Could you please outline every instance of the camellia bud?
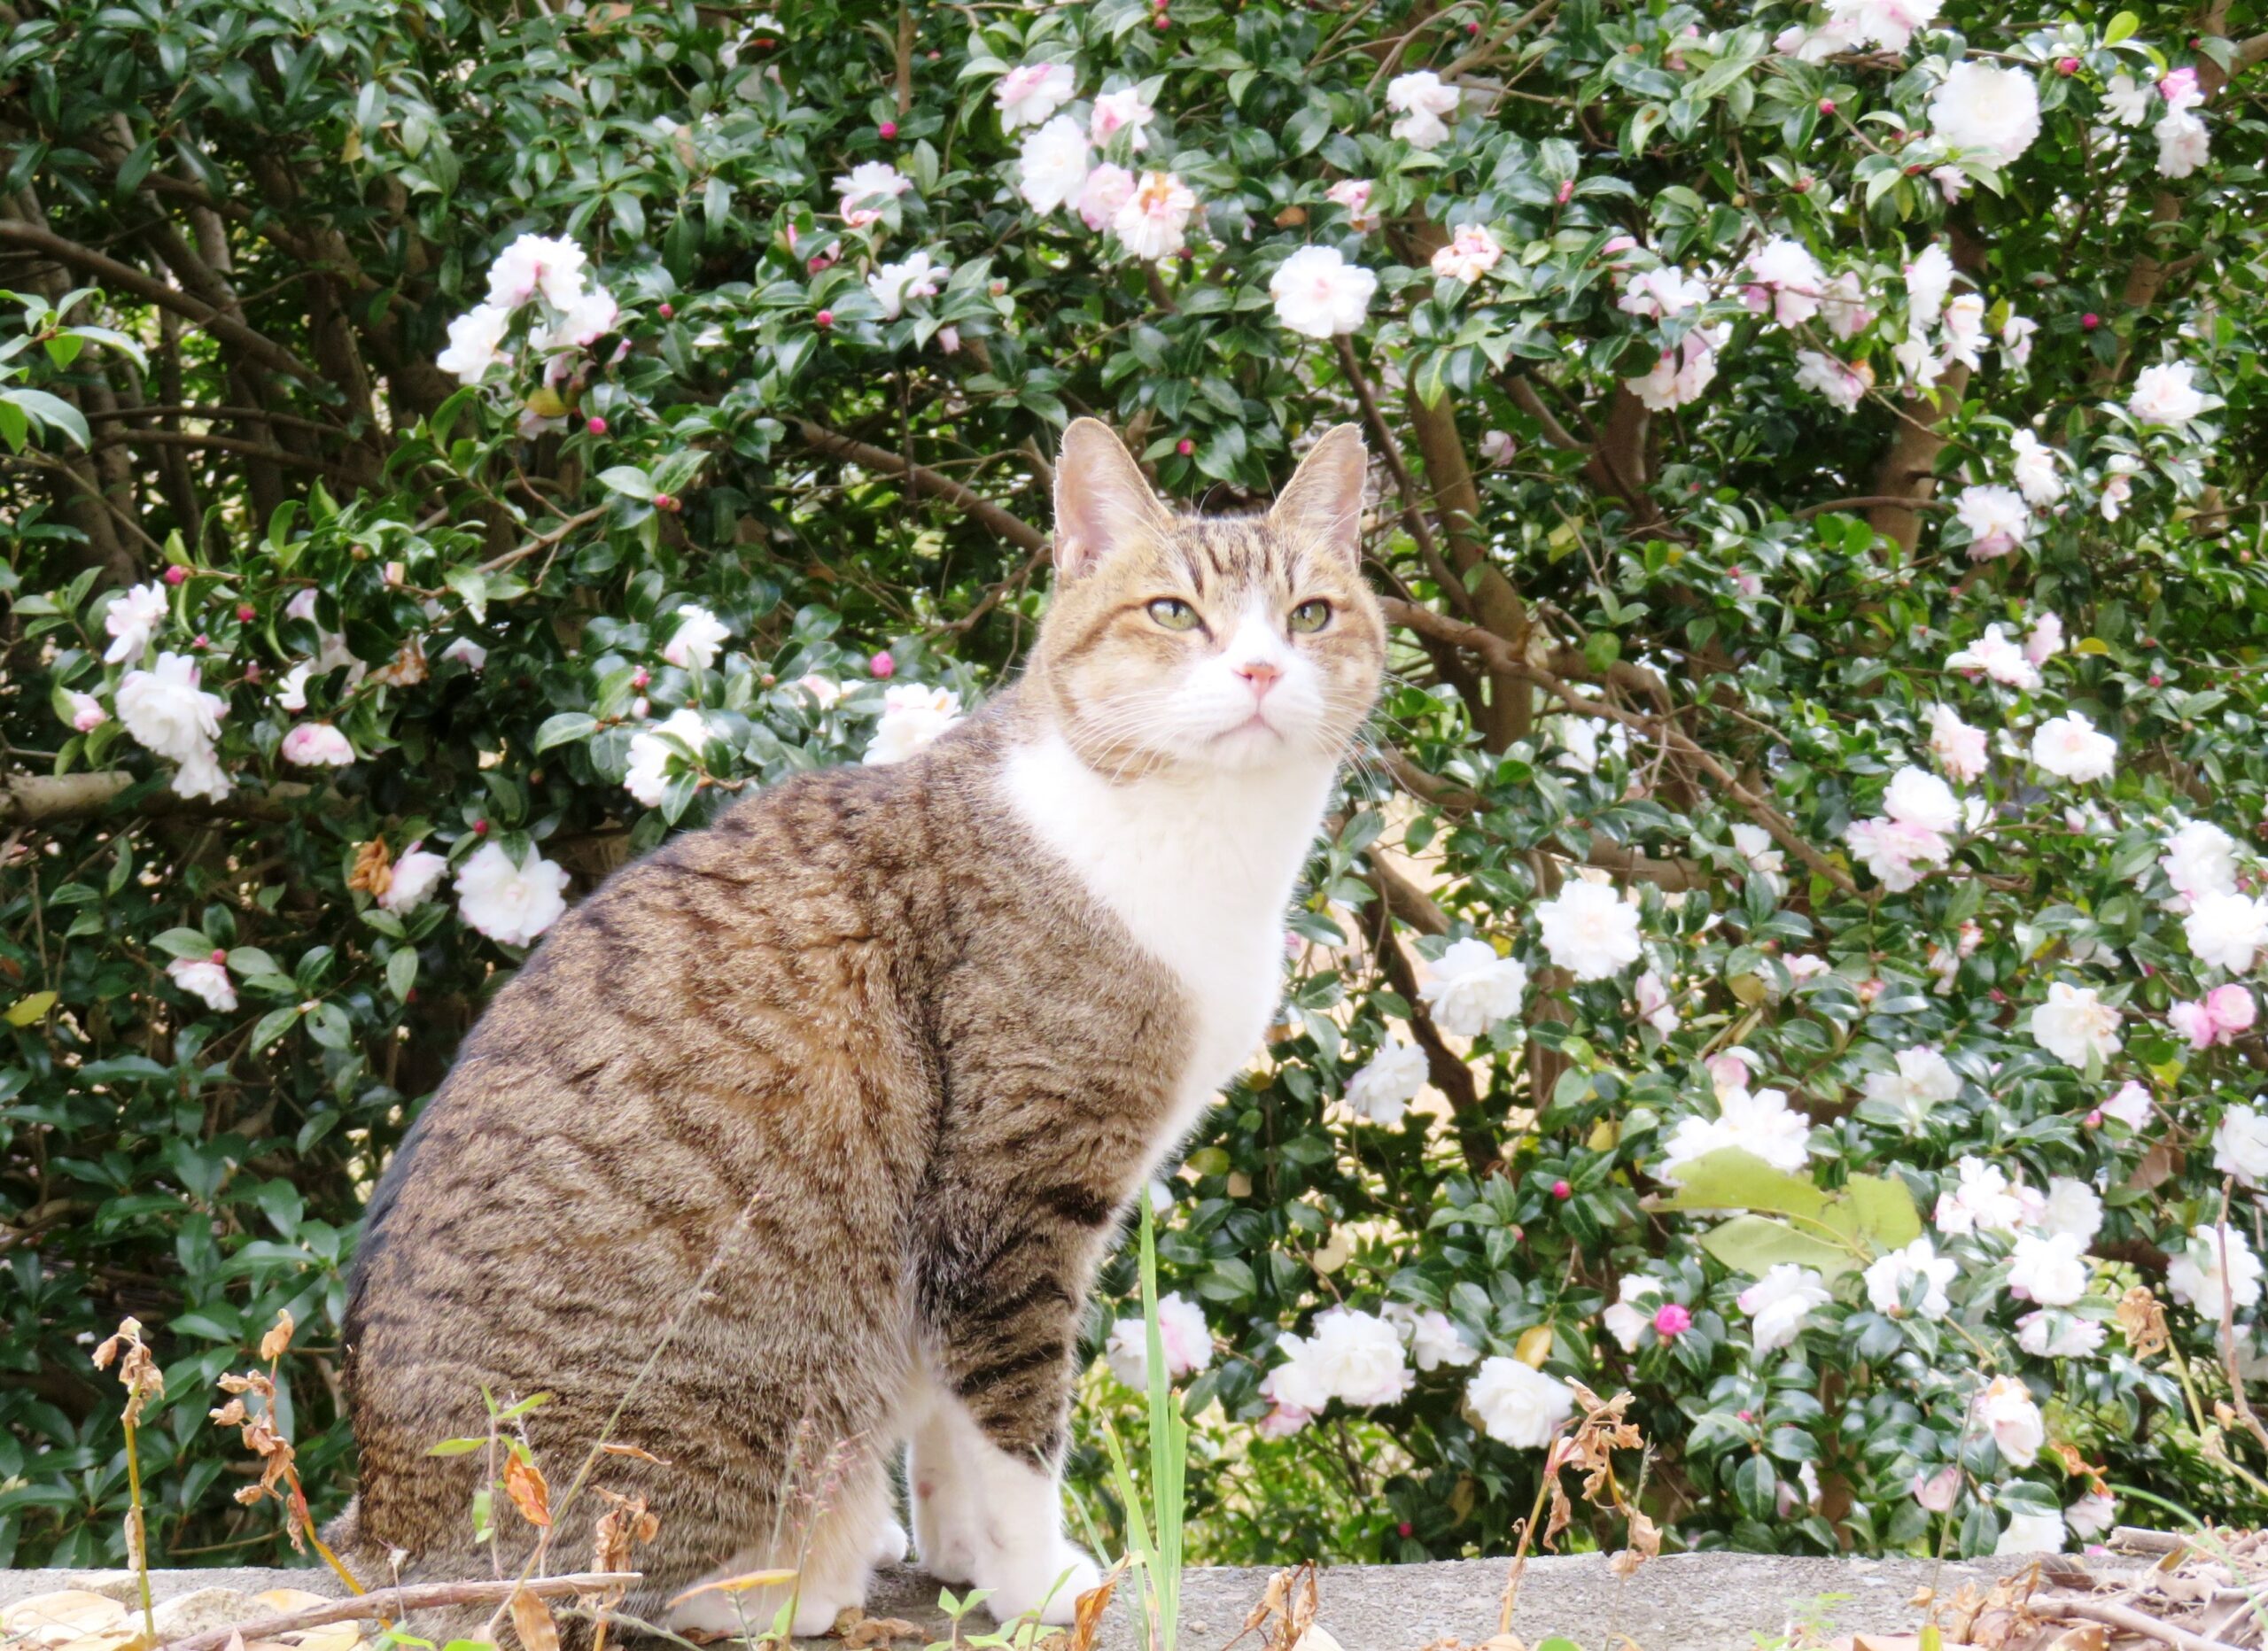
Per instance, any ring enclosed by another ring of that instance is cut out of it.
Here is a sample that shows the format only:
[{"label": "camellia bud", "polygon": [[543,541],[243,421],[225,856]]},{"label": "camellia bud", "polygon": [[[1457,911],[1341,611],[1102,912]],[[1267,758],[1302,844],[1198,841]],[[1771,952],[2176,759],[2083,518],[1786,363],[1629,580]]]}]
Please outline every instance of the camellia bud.
[{"label": "camellia bud", "polygon": [[649,672],[641,667],[634,671],[630,683],[634,689],[642,689],[648,686],[651,680]]},{"label": "camellia bud", "polygon": [[224,949],[216,949],[210,955],[209,960],[213,963],[218,965],[226,963],[228,954]]},{"label": "camellia bud", "polygon": [[1561,182],[1557,189],[1556,198],[1557,204],[1565,205],[1572,198],[1574,189],[1574,181],[1571,179]]},{"label": "camellia bud", "polygon": [[603,416],[593,415],[586,421],[586,431],[594,437],[602,437],[608,433],[608,425]]},{"label": "camellia bud", "polygon": [[2068,77],[2077,74],[2081,66],[2078,58],[2072,56],[2066,56],[2058,59],[2055,66],[2059,74]]},{"label": "camellia bud", "polygon": [[485,836],[489,830],[489,823],[485,818],[474,820],[470,828],[476,836]]},{"label": "camellia bud", "polygon": [[170,585],[178,586],[185,581],[188,576],[188,570],[181,565],[175,564],[167,566],[163,574],[164,582]]},{"label": "camellia bud", "polygon": [[1555,1180],[1551,1189],[1552,1196],[1557,1199],[1564,1201],[1572,1198],[1572,1186],[1565,1178]]},{"label": "camellia bud", "polygon": [[891,120],[885,120],[881,122],[878,128],[879,135],[884,141],[894,140],[897,135],[898,128],[896,122]]},{"label": "camellia bud", "polygon": [[257,610],[251,604],[240,604],[237,610],[237,616],[241,624],[251,624],[257,618]]},{"label": "camellia bud", "polygon": [[894,658],[886,649],[875,653],[868,662],[868,668],[872,676],[879,679],[887,679],[894,676],[896,668]]},{"label": "camellia bud", "polygon": [[1652,1321],[1653,1327],[1658,1336],[1665,1340],[1674,1340],[1691,1328],[1692,1316],[1689,1309],[1681,1304],[1670,1302],[1658,1308]]},{"label": "camellia bud", "polygon": [[1169,17],[1164,10],[1160,10],[1154,14],[1153,26],[1155,30],[1161,33],[1169,30],[1171,25]]},{"label": "camellia bud", "polygon": [[670,513],[676,513],[680,508],[680,502],[674,495],[661,492],[655,496],[653,502],[656,509]]},{"label": "camellia bud", "polygon": [[667,320],[672,319],[674,314],[673,306],[665,301],[658,306],[658,314],[661,319]]},{"label": "camellia bud", "polygon": [[830,309],[820,309],[815,315],[815,324],[821,329],[830,329],[835,322]]},{"label": "camellia bud", "polygon": [[1194,453],[1195,448],[1193,439],[1185,437],[1179,439],[1176,445],[1176,452],[1179,456],[1188,457]]},{"label": "camellia bud", "polygon": [[2083,314],[2080,322],[2083,329],[2090,331],[2098,329],[2101,323],[2101,317],[2093,312]]},{"label": "camellia bud", "polygon": [[1821,97],[1818,102],[1818,112],[1823,116],[1832,116],[1836,112],[1837,105],[1831,98]]}]

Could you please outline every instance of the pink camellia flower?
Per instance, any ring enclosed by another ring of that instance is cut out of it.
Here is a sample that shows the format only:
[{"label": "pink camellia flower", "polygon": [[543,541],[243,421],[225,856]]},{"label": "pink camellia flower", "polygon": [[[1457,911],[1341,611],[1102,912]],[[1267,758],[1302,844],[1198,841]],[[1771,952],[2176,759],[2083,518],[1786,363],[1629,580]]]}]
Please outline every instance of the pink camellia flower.
[{"label": "pink camellia flower", "polygon": [[1501,258],[1503,248],[1486,225],[1468,223],[1458,228],[1451,243],[1435,252],[1432,260],[1432,271],[1437,277],[1454,279],[1469,285],[1490,270]]},{"label": "pink camellia flower", "polygon": [[1691,1327],[1692,1316],[1689,1309],[1682,1305],[1673,1302],[1662,1305],[1655,1314],[1652,1322],[1656,1333],[1665,1340],[1675,1339]]},{"label": "pink camellia flower", "polygon": [[2256,1023],[2257,1005],[2248,988],[2233,983],[2214,988],[2199,1000],[2175,1004],[2169,1011],[2169,1023],[2187,1038],[2194,1050],[2230,1043]]},{"label": "pink camellia flower", "polygon": [[330,724],[299,723],[285,732],[279,751],[284,761],[300,766],[344,766],[354,761],[354,749],[346,735]]},{"label": "pink camellia flower", "polygon": [[896,668],[894,658],[886,649],[876,653],[869,659],[868,665],[871,675],[876,678],[887,680],[894,675]]},{"label": "pink camellia flower", "polygon": [[66,695],[71,709],[70,725],[77,732],[87,732],[109,720],[109,713],[93,695],[74,690]]},{"label": "pink camellia flower", "polygon": [[1380,215],[1371,206],[1373,182],[1367,179],[1345,179],[1332,184],[1325,192],[1326,198],[1348,211],[1350,227],[1359,233],[1370,233],[1379,229],[1382,221]]},{"label": "pink camellia flower", "polygon": [[2184,66],[2168,72],[2157,83],[2157,89],[2169,107],[2178,112],[2191,108],[2204,101],[2197,70],[2193,66]]},{"label": "pink camellia flower", "polygon": [[1962,1483],[1961,1469],[1956,1465],[1947,1465],[1934,1475],[1925,1478],[1919,1471],[1914,1477],[1912,1490],[1916,1500],[1931,1513],[1949,1512],[1957,1500]]}]

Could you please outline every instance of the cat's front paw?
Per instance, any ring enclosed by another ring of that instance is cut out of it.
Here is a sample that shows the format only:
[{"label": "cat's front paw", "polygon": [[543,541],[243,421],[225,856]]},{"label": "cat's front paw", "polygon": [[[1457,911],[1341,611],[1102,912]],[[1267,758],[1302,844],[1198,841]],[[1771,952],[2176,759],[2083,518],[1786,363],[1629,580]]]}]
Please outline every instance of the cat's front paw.
[{"label": "cat's front paw", "polygon": [[877,1536],[873,1556],[875,1564],[892,1565],[900,1563],[905,1559],[909,1544],[907,1530],[894,1518],[885,1517]]},{"label": "cat's front paw", "polygon": [[1102,1577],[1097,1563],[1080,1548],[1059,1539],[1046,1562],[1018,1566],[992,1587],[985,1604],[1002,1626],[1026,1615],[1036,1615],[1039,1622],[1048,1626],[1068,1626],[1074,1624],[1078,1596],[1098,1586]]}]

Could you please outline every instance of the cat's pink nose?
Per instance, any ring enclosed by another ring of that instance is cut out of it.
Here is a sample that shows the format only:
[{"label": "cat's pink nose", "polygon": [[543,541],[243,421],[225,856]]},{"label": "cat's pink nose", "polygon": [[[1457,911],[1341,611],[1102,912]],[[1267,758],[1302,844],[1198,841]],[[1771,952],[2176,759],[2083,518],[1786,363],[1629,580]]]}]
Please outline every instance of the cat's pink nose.
[{"label": "cat's pink nose", "polygon": [[1257,699],[1263,698],[1283,674],[1277,666],[1263,660],[1255,660],[1234,667],[1235,674],[1247,681]]}]

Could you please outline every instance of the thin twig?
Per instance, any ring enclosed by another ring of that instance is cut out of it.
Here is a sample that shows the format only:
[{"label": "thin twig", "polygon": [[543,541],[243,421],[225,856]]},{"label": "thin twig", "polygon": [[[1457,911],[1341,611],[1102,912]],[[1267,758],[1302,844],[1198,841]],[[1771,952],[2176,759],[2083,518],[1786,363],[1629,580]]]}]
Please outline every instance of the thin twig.
[{"label": "thin twig", "polygon": [[2178,1651],[2239,1651],[2238,1647],[2158,1621],[2140,1612],[2083,1596],[2059,1593],[2035,1596],[2029,1603],[2038,1610],[2096,1622],[2157,1641]]},{"label": "thin twig", "polygon": [[617,1586],[628,1587],[642,1580],[642,1572],[581,1572],[551,1577],[391,1585],[363,1595],[237,1625],[223,1626],[162,1643],[156,1651],[217,1651],[240,1634],[246,1645],[289,1632],[342,1622],[386,1617],[397,1620],[413,1611],[451,1606],[506,1601],[521,1590],[539,1598],[605,1591]]}]

